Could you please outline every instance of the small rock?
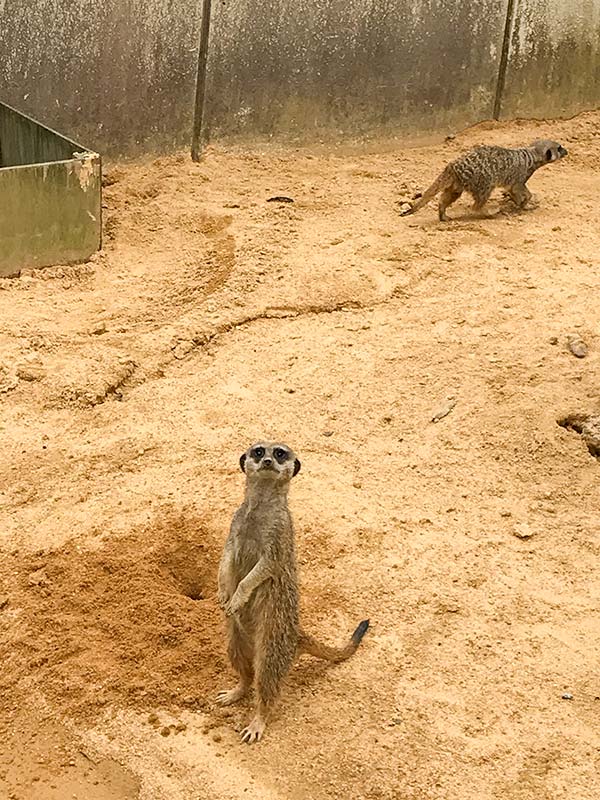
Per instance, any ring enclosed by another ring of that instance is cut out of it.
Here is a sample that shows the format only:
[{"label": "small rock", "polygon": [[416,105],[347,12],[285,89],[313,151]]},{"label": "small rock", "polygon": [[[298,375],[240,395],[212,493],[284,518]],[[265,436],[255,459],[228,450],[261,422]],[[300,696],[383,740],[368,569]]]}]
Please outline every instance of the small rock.
[{"label": "small rock", "polygon": [[9,597],[7,596],[0,596],[0,610],[2,610],[8,606],[9,602]]},{"label": "small rock", "polygon": [[193,341],[187,340],[179,340],[176,344],[171,347],[172,351],[175,358],[179,360],[183,359],[187,355],[194,349],[194,345]]},{"label": "small rock", "polygon": [[158,725],[159,721],[159,716],[155,713],[150,713],[148,717],[148,722],[153,725]]},{"label": "small rock", "polygon": [[107,332],[107,327],[105,322],[98,322],[91,326],[89,330],[90,335],[101,335]]},{"label": "small rock", "polygon": [[324,431],[322,435],[326,437],[330,437],[332,436],[334,432],[332,431]]},{"label": "small rock", "polygon": [[552,345],[557,345],[559,341],[558,337],[554,336],[552,336],[551,338],[550,336],[549,343]]},{"label": "small rock", "polygon": [[534,534],[527,523],[517,523],[513,529],[513,533],[516,537],[524,540],[532,538]]},{"label": "small rock", "polygon": [[573,696],[571,693],[565,692],[567,693],[563,693],[561,697],[565,700],[573,700]]},{"label": "small rock", "polygon": [[190,695],[183,697],[182,702],[186,705],[191,705],[195,704],[196,700],[197,699],[193,696]]},{"label": "small rock", "polygon": [[212,734],[212,740],[218,743],[222,741],[222,736],[218,733],[216,732]]},{"label": "small rock", "polygon": [[356,481],[353,483],[353,487],[357,489],[361,489],[362,487],[362,483],[358,481]]},{"label": "small rock", "polygon": [[454,396],[449,396],[444,403],[432,416],[430,420],[434,423],[436,423],[451,413],[451,412],[456,405],[457,400]]},{"label": "small rock", "polygon": [[588,351],[587,345],[581,338],[578,334],[570,334],[567,338],[567,345],[572,354],[578,358],[583,358],[587,355]]},{"label": "small rock", "polygon": [[46,586],[48,583],[48,579],[43,567],[29,574],[28,581],[29,586]]},{"label": "small rock", "polygon": [[175,731],[179,733],[183,732],[187,730],[187,724],[183,723],[184,722],[180,722],[175,725]]},{"label": "small rock", "polygon": [[164,726],[160,731],[161,736],[166,737],[170,736],[171,730],[168,726]]},{"label": "small rock", "polygon": [[46,376],[46,372],[41,366],[32,364],[22,365],[17,367],[16,374],[19,379],[24,381],[31,382],[42,380]]}]

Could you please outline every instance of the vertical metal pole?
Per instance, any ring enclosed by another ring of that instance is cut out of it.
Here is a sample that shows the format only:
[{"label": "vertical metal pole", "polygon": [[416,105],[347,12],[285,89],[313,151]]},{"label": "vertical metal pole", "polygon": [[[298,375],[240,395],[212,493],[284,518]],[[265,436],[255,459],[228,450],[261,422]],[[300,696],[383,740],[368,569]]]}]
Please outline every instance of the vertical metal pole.
[{"label": "vertical metal pole", "polygon": [[500,117],[501,109],[505,86],[507,69],[509,60],[510,48],[510,42],[513,28],[516,0],[508,0],[503,42],[498,74],[493,112],[493,118],[497,121]]},{"label": "vertical metal pole", "polygon": [[197,71],[193,128],[192,135],[191,156],[194,162],[199,162],[201,155],[201,139],[206,89],[206,78],[209,43],[211,8],[211,0],[202,0],[202,12]]}]

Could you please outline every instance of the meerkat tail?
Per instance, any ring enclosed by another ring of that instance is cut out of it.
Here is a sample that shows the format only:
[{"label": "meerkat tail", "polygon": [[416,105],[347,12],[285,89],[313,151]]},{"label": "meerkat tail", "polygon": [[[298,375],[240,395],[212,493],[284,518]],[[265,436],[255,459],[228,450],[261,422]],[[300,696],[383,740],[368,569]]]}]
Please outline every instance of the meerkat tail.
[{"label": "meerkat tail", "polygon": [[325,645],[303,631],[300,631],[298,646],[300,653],[305,653],[321,659],[333,662],[339,662],[345,660],[355,653],[369,627],[369,620],[364,620],[356,628],[350,640],[346,645],[337,648]]},{"label": "meerkat tail", "polygon": [[420,209],[443,189],[444,189],[448,181],[448,168],[445,168],[427,190],[422,195],[417,201],[411,204],[410,208],[400,213],[400,216],[406,216],[414,213]]}]

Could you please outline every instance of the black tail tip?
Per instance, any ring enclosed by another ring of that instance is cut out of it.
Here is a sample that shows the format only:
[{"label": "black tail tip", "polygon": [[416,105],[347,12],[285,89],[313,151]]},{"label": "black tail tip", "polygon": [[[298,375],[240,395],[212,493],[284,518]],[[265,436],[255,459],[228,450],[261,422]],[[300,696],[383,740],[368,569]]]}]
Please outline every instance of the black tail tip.
[{"label": "black tail tip", "polygon": [[362,640],[370,625],[370,620],[367,619],[360,622],[360,623],[355,630],[352,636],[352,640],[354,644],[358,645]]}]

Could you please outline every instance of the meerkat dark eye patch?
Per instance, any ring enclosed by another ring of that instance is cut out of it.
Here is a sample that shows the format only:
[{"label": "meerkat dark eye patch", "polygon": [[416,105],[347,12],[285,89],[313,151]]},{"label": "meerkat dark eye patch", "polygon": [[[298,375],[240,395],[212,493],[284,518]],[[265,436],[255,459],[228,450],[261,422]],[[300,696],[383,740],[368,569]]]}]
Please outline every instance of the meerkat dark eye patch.
[{"label": "meerkat dark eye patch", "polygon": [[297,459],[295,459],[294,466],[293,477],[297,475],[301,468],[301,462]]},{"label": "meerkat dark eye patch", "polygon": [[246,454],[247,453],[243,453],[239,460],[240,468],[242,472],[245,472]]},{"label": "meerkat dark eye patch", "polygon": [[553,153],[551,149],[547,149],[545,156],[547,161],[549,162],[553,160]]},{"label": "meerkat dark eye patch", "polygon": [[250,454],[252,458],[256,461],[260,461],[263,457],[265,454],[265,449],[262,447],[256,447],[251,450]]},{"label": "meerkat dark eye patch", "polygon": [[289,456],[289,453],[285,449],[281,448],[275,448],[273,453],[278,462],[281,463],[285,462]]}]

